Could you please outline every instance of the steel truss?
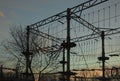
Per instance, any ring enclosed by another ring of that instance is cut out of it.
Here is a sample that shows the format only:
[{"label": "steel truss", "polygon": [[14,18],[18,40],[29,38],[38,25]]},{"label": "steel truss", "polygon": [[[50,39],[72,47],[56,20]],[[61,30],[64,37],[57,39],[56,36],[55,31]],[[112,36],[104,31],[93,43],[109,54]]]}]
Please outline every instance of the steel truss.
[{"label": "steel truss", "polygon": [[[100,33],[101,35],[101,32],[97,32],[95,33],[83,36],[77,37],[70,40],[73,42],[78,42],[88,40],[97,38],[101,37]],[[104,31],[106,37],[107,36],[108,36],[120,33],[120,27],[113,29],[109,29]]]},{"label": "steel truss", "polygon": [[[82,11],[97,5],[107,1],[109,0],[90,0],[88,1],[87,1],[81,4],[71,8],[69,8],[70,10],[70,14],[73,19],[75,17],[76,20],[76,14],[78,19],[79,17],[80,19]],[[57,21],[63,18],[67,17],[67,10],[64,11],[59,13],[55,15],[42,20],[33,24],[29,25],[30,29],[36,29],[44,25],[48,24],[52,22]],[[85,26],[92,30],[95,30],[95,26],[94,28],[93,25],[89,23],[90,24],[86,23],[88,24],[84,23],[85,24],[87,25]],[[80,21],[81,23],[86,22],[82,19],[84,21]],[[90,26],[91,25],[93,26]]]},{"label": "steel truss", "polygon": [[[81,4],[71,8],[69,8],[70,12],[70,18],[76,21],[86,27],[94,32],[96,32],[95,34],[101,31],[99,30],[101,29],[99,29],[92,24],[88,22],[82,18],[81,17],[82,11],[97,5],[107,1],[109,0],[90,0],[88,1],[87,1]],[[41,27],[50,23],[57,21],[58,21],[59,23],[60,19],[67,18],[67,14],[68,16],[67,11],[67,10],[64,11],[57,14],[42,20],[33,24],[29,25],[30,32],[31,32],[38,35],[48,39],[51,40],[55,41],[55,42],[60,43],[64,40],[66,39],[59,38],[49,35],[48,34],[43,32],[39,30],[39,27]],[[79,38],[82,40],[85,38],[89,39],[91,35],[85,35],[87,36],[78,37],[70,40],[75,40]]]},{"label": "steel truss", "polygon": [[[101,32],[103,32],[103,30],[101,30],[96,27],[92,24],[88,22],[82,18],[81,17],[82,11],[97,5],[107,1],[109,0],[90,0],[88,1],[87,1],[81,4],[71,8],[69,8],[66,10],[55,15],[42,20],[33,24],[29,25],[29,30],[36,34],[48,39],[59,42],[59,40],[61,44],[61,42],[60,38],[57,38],[55,37],[42,32],[39,29],[39,27],[41,27],[50,23],[57,21],[58,21],[59,23],[60,19],[66,18],[67,22],[67,35],[66,38],[67,36],[66,40],[67,39],[65,44],[67,45],[64,45],[68,47],[66,47],[67,53],[67,81],[70,81],[70,74],[71,76],[70,67],[70,48],[72,47],[70,47],[72,43],[70,42],[77,42],[86,40],[94,38],[101,37]],[[76,21],[89,29],[93,31],[93,34],[88,35],[80,37],[78,37],[71,39],[70,34],[70,20],[72,19]],[[118,30],[120,29],[120,28],[116,28],[118,29],[110,29],[104,30],[104,36],[110,35],[113,34],[119,33],[120,31],[115,31]]]}]

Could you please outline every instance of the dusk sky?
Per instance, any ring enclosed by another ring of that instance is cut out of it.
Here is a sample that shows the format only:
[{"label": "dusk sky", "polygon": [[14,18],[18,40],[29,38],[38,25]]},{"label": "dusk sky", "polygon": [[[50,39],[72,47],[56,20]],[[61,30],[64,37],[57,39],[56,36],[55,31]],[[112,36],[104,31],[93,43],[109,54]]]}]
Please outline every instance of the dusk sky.
[{"label": "dusk sky", "polygon": [[70,7],[70,8],[79,4],[87,0],[1,0],[0,5],[0,43],[3,39],[4,41],[9,35],[9,28],[14,26],[19,25],[21,24],[23,27],[27,27],[26,26],[34,23],[51,16],[56,14],[60,12],[65,10]]},{"label": "dusk sky", "polygon": [[[1,0],[0,5],[0,48],[1,52],[0,53],[0,58],[1,56],[0,60],[2,57],[5,61],[4,57],[5,58],[7,58],[7,61],[4,62],[8,62],[9,58],[9,55],[5,55],[7,54],[3,52],[5,51],[2,49],[3,43],[4,42],[9,38],[10,38],[10,36],[9,29],[16,26],[23,25],[21,26],[25,28],[28,25],[30,25],[37,22],[42,20],[43,19],[47,18],[63,11],[67,9],[68,8],[70,8],[80,4],[88,0]],[[1,64],[2,62],[2,61],[0,61]],[[7,65],[6,63],[5,65]]]},{"label": "dusk sky", "polygon": [[[71,8],[84,2],[89,0],[1,0],[0,5],[0,44],[5,40],[9,38],[10,37],[9,33],[9,29],[16,26],[22,25],[23,28],[27,27],[27,25],[30,25],[37,22],[52,16],[65,10],[68,8]],[[81,14],[85,16],[82,16],[83,18],[86,17],[86,20],[89,21],[95,25],[97,27],[101,26],[99,27],[111,28],[120,27],[119,20],[120,22],[120,10],[119,12],[120,5],[120,0],[111,0],[109,1],[102,5],[104,6],[98,6],[94,8],[88,10],[88,14],[86,11],[84,14]],[[87,54],[89,54],[89,50],[92,54],[94,49],[94,53],[93,55],[99,52],[100,55],[101,53],[101,49],[100,44],[102,42],[96,43],[98,42],[94,40],[90,41],[92,40],[81,43],[78,45],[77,45],[79,48],[77,52],[80,54],[81,54],[80,47],[79,45],[80,45],[83,46],[82,49]],[[82,26],[78,24],[72,24],[76,26],[76,30],[74,27],[73,30],[74,28],[72,35],[78,37],[75,35],[77,31],[77,33],[80,37],[81,36],[81,32],[82,30],[82,34],[87,34],[87,35],[92,32],[87,30],[89,29],[87,28],[86,27],[86,32],[84,32],[84,26]],[[106,46],[107,50],[109,48],[108,52],[111,52],[111,49],[112,47],[113,48],[118,48],[119,51],[120,44],[119,47],[114,46],[115,45],[119,44],[119,42],[120,38],[116,39],[115,37],[112,39],[118,40],[116,41],[118,42],[114,41],[113,42],[114,45],[111,44],[111,48],[110,45],[108,44],[111,40],[106,44],[109,45],[107,48]],[[97,57],[93,58],[95,59],[94,64],[96,63]],[[81,29],[80,32],[77,28]],[[75,59],[76,61],[76,57],[78,59],[76,55]],[[90,47],[93,46],[93,49]],[[0,51],[1,55],[3,54]],[[57,26],[62,28],[61,26]],[[89,60],[88,58],[88,62],[90,62]],[[112,50],[113,52],[114,50],[114,49]],[[61,32],[59,35],[60,36]],[[118,1],[119,3],[117,3]],[[59,24],[61,24],[60,22]],[[97,45],[98,43],[98,47]],[[97,49],[99,50],[96,50]],[[115,50],[116,52],[116,49]],[[79,64],[79,61],[78,62]]]}]

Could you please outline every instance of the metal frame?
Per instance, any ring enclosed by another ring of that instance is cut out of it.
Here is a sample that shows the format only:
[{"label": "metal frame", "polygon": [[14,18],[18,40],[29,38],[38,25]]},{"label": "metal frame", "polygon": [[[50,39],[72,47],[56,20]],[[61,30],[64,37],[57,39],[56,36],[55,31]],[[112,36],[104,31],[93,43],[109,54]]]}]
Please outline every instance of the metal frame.
[{"label": "metal frame", "polygon": [[[104,2],[109,1],[107,0],[90,0],[88,1],[87,1],[81,4],[71,8],[69,8],[71,12],[70,11],[70,15],[76,14],[80,14],[78,16],[80,17],[83,10],[85,10],[91,7],[95,6]],[[56,21],[65,17],[67,17],[67,10],[64,11],[59,13],[55,15],[42,20],[33,24],[29,25],[30,29],[34,29],[38,28],[42,26],[50,23]],[[94,29],[89,27],[87,27],[92,30]]]}]

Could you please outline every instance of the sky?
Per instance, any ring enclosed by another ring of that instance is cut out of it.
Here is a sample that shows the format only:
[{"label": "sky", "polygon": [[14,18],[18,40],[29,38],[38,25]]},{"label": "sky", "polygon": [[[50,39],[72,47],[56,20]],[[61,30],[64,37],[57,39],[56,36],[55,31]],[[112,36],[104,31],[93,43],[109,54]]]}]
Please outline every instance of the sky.
[{"label": "sky", "polygon": [[56,14],[60,12],[65,10],[70,7],[70,8],[77,5],[81,3],[86,0],[33,0],[35,1],[31,0],[1,0],[0,5],[0,42],[4,40],[8,37],[9,37],[9,28],[15,26],[17,26],[21,24],[23,27],[27,27],[26,26],[34,23],[51,16]]},{"label": "sky", "polygon": [[[8,38],[9,38],[10,34],[9,36],[9,28],[16,26],[23,25],[21,26],[26,27],[28,25],[30,25],[39,21],[47,18],[54,15],[67,9],[68,8],[70,8],[82,3],[88,0],[0,0],[0,43],[1,43]],[[101,18],[102,21],[103,18],[103,13],[102,11],[104,10],[101,10],[102,14],[100,14]],[[95,12],[96,16],[96,21],[98,21],[97,17],[98,11]],[[105,25],[108,26],[108,22],[110,21],[106,20]],[[116,20],[114,19],[116,18],[112,19],[111,18],[111,22]],[[98,24],[102,25],[101,24],[103,25],[105,23],[103,22]],[[108,12],[108,7],[106,7],[106,12]],[[117,20],[120,20],[120,19],[116,19],[118,24],[120,22]],[[108,17],[108,13],[104,13],[107,15],[106,18]],[[117,11],[117,15],[120,15],[118,14],[119,12]],[[113,15],[115,14],[111,15],[111,17],[115,16]],[[91,13],[91,17],[93,14],[94,13]],[[86,17],[86,19],[88,15],[87,13]],[[116,0],[114,1],[118,1],[120,0]],[[99,25],[97,24],[99,23],[95,24],[95,25]],[[108,2],[107,4],[109,4]],[[113,7],[114,9],[114,6]]]},{"label": "sky", "polygon": [[[23,25],[21,26],[26,27],[28,25],[30,25],[37,22],[41,20],[49,17],[54,15],[67,9],[68,8],[70,8],[82,3],[86,1],[87,0],[0,0],[0,50],[3,50],[1,49],[2,47],[2,43],[10,38],[10,36],[9,29],[16,26]],[[4,56],[4,53],[0,52],[0,57],[1,57],[0,59],[10,57],[9,55]],[[8,62],[7,60],[6,62]]]}]

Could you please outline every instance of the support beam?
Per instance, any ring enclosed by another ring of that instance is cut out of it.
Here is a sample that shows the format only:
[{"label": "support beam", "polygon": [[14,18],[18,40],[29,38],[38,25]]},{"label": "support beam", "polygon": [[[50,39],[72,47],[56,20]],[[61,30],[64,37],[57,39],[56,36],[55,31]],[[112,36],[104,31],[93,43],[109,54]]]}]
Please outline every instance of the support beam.
[{"label": "support beam", "polygon": [[63,40],[66,40],[62,38],[58,38],[48,34],[38,30],[39,29],[36,30],[35,28],[34,30],[30,30],[30,32],[37,35],[45,38],[53,41],[60,44],[60,42],[61,44]]},{"label": "support beam", "polygon": [[79,23],[81,23],[81,24],[94,32],[98,33],[99,31],[100,33],[100,30],[92,24],[88,22],[76,14],[73,14],[71,18]]},{"label": "support beam", "polygon": [[65,59],[65,50],[64,46],[61,45],[65,44],[65,41],[62,41],[64,42],[60,45],[63,47],[63,54],[62,61],[60,62],[62,65],[63,72],[62,75],[62,80],[65,81],[65,75],[66,77],[65,72],[65,66],[67,63]]},{"label": "support beam", "polygon": [[[81,4],[74,7],[70,8],[71,12],[71,15],[77,13],[75,14],[80,14],[79,17],[81,14],[82,11],[97,5],[107,1],[109,0],[90,0],[88,1],[87,1]],[[57,21],[68,16],[67,15],[66,12],[67,14],[67,10],[64,11],[59,13],[53,16],[47,18],[35,23],[30,25],[31,30],[32,29],[35,29],[47,24],[51,23],[52,22]]]},{"label": "support beam", "polygon": [[[78,42],[87,40],[97,38],[102,36],[100,34],[102,33],[100,32],[96,33],[83,36],[78,37],[71,39],[71,42]],[[111,29],[104,31],[106,37],[107,36],[114,35],[120,33],[120,27],[113,29]]]},{"label": "support beam", "polygon": [[70,24],[71,16],[71,12],[69,8],[67,10],[67,43],[68,47],[66,48],[67,50],[67,81],[70,81]]},{"label": "support beam", "polygon": [[[30,78],[29,77],[29,70],[31,74],[32,75],[31,65],[31,61],[30,58],[33,53],[31,52],[30,51],[29,45],[30,41],[30,30],[29,26],[27,26],[26,31],[26,50],[22,52],[25,57],[26,61],[26,70],[25,75],[26,73],[26,79]],[[34,81],[34,76],[32,76],[33,79]]]},{"label": "support beam", "polygon": [[105,45],[104,44],[105,40],[104,42],[105,36],[104,31],[101,32],[102,45],[102,81],[105,81],[105,58],[104,60],[105,56]]},{"label": "support beam", "polygon": [[27,34],[26,32],[27,36],[26,38],[27,44],[26,45],[27,49],[26,47],[26,52],[24,52],[24,53],[26,60],[26,77],[28,80],[28,75],[29,71],[28,73],[29,69],[29,56],[30,58],[29,51],[29,42],[30,30],[28,25],[26,31],[27,29]]}]

